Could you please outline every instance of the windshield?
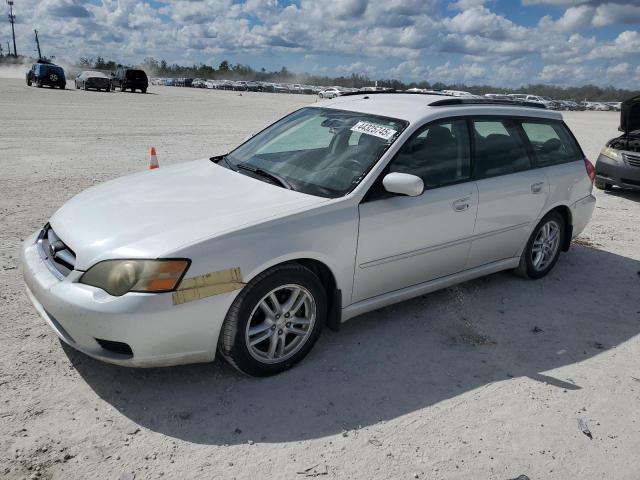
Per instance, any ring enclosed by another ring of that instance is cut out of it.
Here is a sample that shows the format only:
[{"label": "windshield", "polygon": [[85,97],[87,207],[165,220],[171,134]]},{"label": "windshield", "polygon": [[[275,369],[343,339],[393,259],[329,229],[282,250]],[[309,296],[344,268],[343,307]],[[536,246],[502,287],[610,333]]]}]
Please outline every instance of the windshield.
[{"label": "windshield", "polygon": [[368,171],[379,159],[406,126],[407,122],[360,113],[310,107],[301,109],[282,119],[258,134],[229,154],[226,159],[231,166],[258,169],[281,178],[296,191],[327,197],[338,197],[346,194],[357,185]]}]

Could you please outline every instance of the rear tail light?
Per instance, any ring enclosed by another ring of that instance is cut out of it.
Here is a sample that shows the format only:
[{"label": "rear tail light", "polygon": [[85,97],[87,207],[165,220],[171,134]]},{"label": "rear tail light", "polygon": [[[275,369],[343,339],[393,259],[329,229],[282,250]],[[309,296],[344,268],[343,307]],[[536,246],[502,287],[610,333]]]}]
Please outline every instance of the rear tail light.
[{"label": "rear tail light", "polygon": [[595,181],[596,175],[596,171],[594,166],[589,160],[585,158],[584,161],[586,170],[589,177],[592,183]]}]

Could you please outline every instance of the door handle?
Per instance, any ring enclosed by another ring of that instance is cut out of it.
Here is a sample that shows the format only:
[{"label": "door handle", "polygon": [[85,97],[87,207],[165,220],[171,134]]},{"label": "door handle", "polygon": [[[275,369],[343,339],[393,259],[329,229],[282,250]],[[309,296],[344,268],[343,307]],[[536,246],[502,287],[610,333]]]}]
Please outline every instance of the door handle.
[{"label": "door handle", "polygon": [[459,199],[453,202],[452,204],[454,211],[459,212],[461,212],[467,210],[470,206],[470,197],[464,197],[466,198]]},{"label": "door handle", "polygon": [[544,185],[544,182],[538,182],[531,185],[531,192],[535,194],[541,193]]}]

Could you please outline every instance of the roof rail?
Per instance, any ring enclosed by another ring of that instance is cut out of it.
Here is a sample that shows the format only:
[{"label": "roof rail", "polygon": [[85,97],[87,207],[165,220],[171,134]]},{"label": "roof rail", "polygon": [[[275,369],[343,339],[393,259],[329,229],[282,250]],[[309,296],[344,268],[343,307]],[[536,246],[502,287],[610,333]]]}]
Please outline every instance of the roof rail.
[{"label": "roof rail", "polygon": [[516,100],[493,99],[489,98],[474,98],[452,97],[447,99],[437,100],[430,103],[429,106],[443,106],[466,105],[493,105],[514,106],[518,106],[536,108],[547,109],[544,105],[540,103]]},{"label": "roof rail", "polygon": [[386,94],[421,95],[437,95],[450,97],[450,95],[444,93],[431,91],[429,92],[416,92],[402,91],[392,89],[384,91],[365,91],[361,90],[350,92],[343,93],[338,97],[352,96],[357,95]]}]

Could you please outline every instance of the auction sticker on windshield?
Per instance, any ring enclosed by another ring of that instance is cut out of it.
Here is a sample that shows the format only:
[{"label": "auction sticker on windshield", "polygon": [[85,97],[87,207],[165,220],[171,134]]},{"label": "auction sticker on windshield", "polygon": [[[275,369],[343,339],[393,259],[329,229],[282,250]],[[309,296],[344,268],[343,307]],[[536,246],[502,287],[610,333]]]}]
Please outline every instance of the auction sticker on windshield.
[{"label": "auction sticker on windshield", "polygon": [[378,137],[388,141],[398,132],[394,129],[371,123],[363,121],[359,121],[349,130]]}]

